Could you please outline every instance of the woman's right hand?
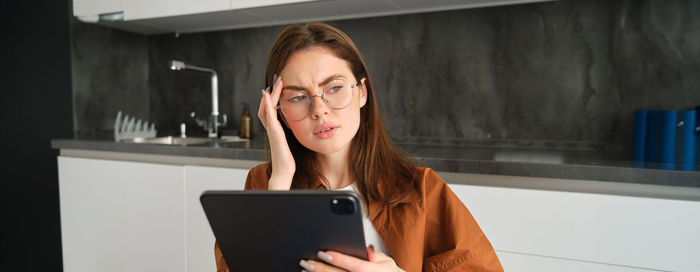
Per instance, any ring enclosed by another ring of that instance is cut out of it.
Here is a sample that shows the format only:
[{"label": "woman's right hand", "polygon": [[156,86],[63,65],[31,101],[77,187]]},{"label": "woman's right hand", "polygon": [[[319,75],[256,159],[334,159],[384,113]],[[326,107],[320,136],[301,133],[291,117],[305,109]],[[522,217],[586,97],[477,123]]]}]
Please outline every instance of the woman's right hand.
[{"label": "woman's right hand", "polygon": [[293,176],[296,169],[295,162],[286,139],[285,134],[279,119],[277,117],[277,111],[276,106],[278,103],[282,89],[283,83],[280,76],[274,75],[273,80],[272,93],[267,92],[271,87],[262,90],[262,97],[259,109],[258,116],[266,130],[270,144],[272,165],[272,173],[268,185],[268,190],[290,190]]}]

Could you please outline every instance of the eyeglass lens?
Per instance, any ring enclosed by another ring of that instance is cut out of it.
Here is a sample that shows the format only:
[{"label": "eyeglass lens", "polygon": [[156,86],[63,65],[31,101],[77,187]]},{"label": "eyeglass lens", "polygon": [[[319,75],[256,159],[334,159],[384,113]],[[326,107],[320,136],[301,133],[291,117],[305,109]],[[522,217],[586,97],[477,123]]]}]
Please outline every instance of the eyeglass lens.
[{"label": "eyeglass lens", "polygon": [[[280,98],[280,107],[285,117],[293,121],[301,120],[305,118],[310,114],[312,98],[314,98],[307,91],[299,90],[284,90]],[[353,91],[350,83],[342,79],[335,79],[326,84],[323,89],[323,100],[330,108],[337,109],[341,109],[346,107],[351,103],[353,96]]]}]

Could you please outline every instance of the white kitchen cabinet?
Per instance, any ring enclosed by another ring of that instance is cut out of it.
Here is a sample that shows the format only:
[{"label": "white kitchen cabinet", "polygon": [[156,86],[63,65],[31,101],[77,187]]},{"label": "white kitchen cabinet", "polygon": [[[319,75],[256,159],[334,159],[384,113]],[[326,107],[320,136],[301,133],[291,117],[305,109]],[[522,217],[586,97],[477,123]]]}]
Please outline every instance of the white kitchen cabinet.
[{"label": "white kitchen cabinet", "polygon": [[124,10],[124,20],[132,20],[153,18],[204,13],[209,12],[224,11],[230,9],[230,0],[152,0],[148,1],[138,0],[123,0]]},{"label": "white kitchen cabinet", "polygon": [[[632,271],[636,269],[646,269],[672,271],[695,271],[700,265],[697,255],[700,250],[700,202],[650,198],[580,193],[449,184],[452,189],[466,205],[490,240],[500,257],[506,271]],[[503,180],[519,178],[502,176]],[[591,268],[573,270],[567,267]]]},{"label": "white kitchen cabinet", "polygon": [[[523,182],[521,177],[474,175],[444,175],[448,184],[469,209],[493,245],[506,271],[629,271],[650,270],[691,271],[700,266],[700,259],[695,258],[700,249],[700,202],[625,196],[470,185],[480,183],[470,179],[488,180],[494,184]],[[250,167],[259,162],[241,163],[236,161],[236,166],[218,167],[184,165],[176,163],[166,164],[60,156],[58,160],[64,271],[215,271],[213,250],[214,238],[199,202],[199,196],[205,190],[242,190]],[[182,159],[187,165],[195,159]],[[557,181],[579,183],[585,181]]]},{"label": "white kitchen cabinet", "polygon": [[[177,32],[186,33],[280,25],[313,21],[326,21],[417,13],[505,5],[551,1],[555,0],[451,0],[435,1],[413,0],[252,0],[156,0],[149,1],[134,0],[75,0],[74,5],[74,15],[82,17],[84,21],[144,34],[157,34]],[[123,21],[116,19],[98,22],[97,14],[123,11]],[[95,8],[109,6],[111,8]]]},{"label": "white kitchen cabinet", "polygon": [[497,250],[496,252],[500,260],[505,271],[512,272],[524,271],[541,272],[559,272],[563,271],[570,272],[589,272],[593,271],[616,272],[649,272],[650,270],[646,269],[631,267],[598,263],[592,262],[540,256],[535,255],[506,252]]},{"label": "white kitchen cabinet", "polygon": [[318,0],[230,0],[230,8],[235,10],[238,9],[242,9],[255,8],[269,6],[284,5],[304,2],[320,1]]},{"label": "white kitchen cabinet", "polygon": [[185,201],[187,249],[187,271],[216,271],[214,252],[214,245],[215,239],[199,200],[200,195],[207,190],[243,190],[245,182],[249,169],[239,169],[197,166],[185,166]]},{"label": "white kitchen cabinet", "polygon": [[123,11],[122,0],[73,0],[73,12],[74,16],[95,16],[101,14],[119,12]]},{"label": "white kitchen cabinet", "polygon": [[72,272],[115,271],[185,271],[186,263],[183,190],[184,184],[182,167],[178,166],[143,163],[63,157],[58,157],[59,187],[63,257],[63,270]]},{"label": "white kitchen cabinet", "polygon": [[205,190],[243,190],[249,168],[230,168],[136,162],[60,156],[58,160],[59,170],[59,184],[64,270],[73,272],[96,271],[216,271],[213,246],[214,237],[198,198]]},{"label": "white kitchen cabinet", "polygon": [[154,0],[150,1],[134,0],[123,0],[124,12],[124,20],[133,20],[148,19],[177,16],[205,13],[220,12],[269,6],[292,4],[302,2],[317,1],[319,0]]}]

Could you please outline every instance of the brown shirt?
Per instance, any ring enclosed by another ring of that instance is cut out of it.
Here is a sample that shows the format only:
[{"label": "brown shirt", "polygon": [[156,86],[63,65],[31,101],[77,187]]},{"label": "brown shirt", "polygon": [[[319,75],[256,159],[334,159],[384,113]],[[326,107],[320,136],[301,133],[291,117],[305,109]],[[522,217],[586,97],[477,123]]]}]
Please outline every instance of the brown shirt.
[{"label": "brown shirt", "polygon": [[[493,248],[466,207],[441,178],[431,168],[417,167],[416,169],[421,175],[422,196],[423,202],[419,201],[417,196],[404,203],[390,208],[373,201],[369,203],[369,217],[393,258],[399,267],[407,271],[504,271]],[[270,163],[257,166],[249,172],[245,186],[245,190],[266,190],[268,185],[267,171]],[[218,272],[229,272],[217,243],[215,244],[215,255]],[[326,189],[319,181],[315,189]]]}]

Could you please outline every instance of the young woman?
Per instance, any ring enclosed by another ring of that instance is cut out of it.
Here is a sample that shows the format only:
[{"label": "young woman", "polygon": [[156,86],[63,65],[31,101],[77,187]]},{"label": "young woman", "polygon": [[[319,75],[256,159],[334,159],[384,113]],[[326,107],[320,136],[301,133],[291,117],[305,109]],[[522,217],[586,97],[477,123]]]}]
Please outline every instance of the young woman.
[{"label": "young woman", "polygon": [[[271,162],[253,168],[249,173],[245,188],[259,190],[321,189],[325,190],[355,189],[362,198],[365,206],[365,238],[371,244],[368,248],[369,261],[360,260],[337,252],[319,252],[318,257],[325,262],[300,260],[300,269],[311,271],[502,271],[500,263],[491,245],[467,209],[446,184],[432,169],[412,165],[405,155],[393,145],[380,118],[370,76],[357,48],[346,34],[326,24],[315,23],[304,25],[292,25],[284,29],[274,44],[267,63],[266,80],[272,86],[263,90],[258,115],[267,132]],[[229,271],[217,244],[215,251],[218,271]]]}]

